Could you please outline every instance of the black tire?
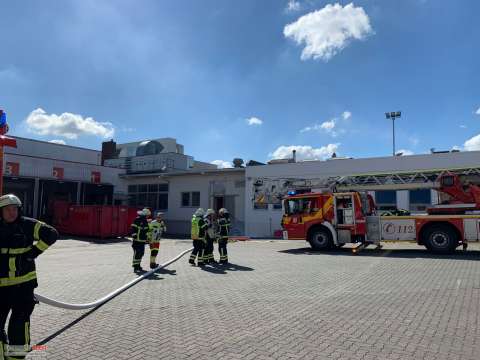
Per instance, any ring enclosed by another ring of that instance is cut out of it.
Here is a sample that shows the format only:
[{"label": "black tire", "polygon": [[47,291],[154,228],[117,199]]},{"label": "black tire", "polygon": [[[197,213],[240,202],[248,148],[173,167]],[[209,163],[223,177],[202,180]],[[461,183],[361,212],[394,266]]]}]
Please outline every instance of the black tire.
[{"label": "black tire", "polygon": [[458,240],[456,232],[449,226],[442,224],[434,225],[428,227],[423,234],[423,243],[428,250],[437,253],[442,253],[444,254],[451,253],[455,250],[458,245]]},{"label": "black tire", "polygon": [[333,246],[333,242],[331,234],[329,230],[324,228],[316,228],[311,231],[309,235],[309,239],[308,240],[311,246],[314,250],[328,250],[332,248]]}]

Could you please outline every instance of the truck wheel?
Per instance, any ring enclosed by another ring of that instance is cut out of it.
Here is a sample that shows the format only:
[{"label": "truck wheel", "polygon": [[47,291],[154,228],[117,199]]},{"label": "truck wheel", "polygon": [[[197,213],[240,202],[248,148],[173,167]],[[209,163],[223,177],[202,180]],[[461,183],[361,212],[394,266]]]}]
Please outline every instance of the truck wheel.
[{"label": "truck wheel", "polygon": [[317,229],[314,229],[310,234],[309,238],[309,242],[311,246],[314,250],[327,250],[332,248],[333,247],[333,243],[332,238],[330,232],[326,229],[321,228]]},{"label": "truck wheel", "polygon": [[454,251],[458,245],[458,241],[456,233],[448,226],[439,224],[440,225],[434,225],[429,227],[424,233],[423,242],[427,249],[433,252],[438,253],[450,253]]}]

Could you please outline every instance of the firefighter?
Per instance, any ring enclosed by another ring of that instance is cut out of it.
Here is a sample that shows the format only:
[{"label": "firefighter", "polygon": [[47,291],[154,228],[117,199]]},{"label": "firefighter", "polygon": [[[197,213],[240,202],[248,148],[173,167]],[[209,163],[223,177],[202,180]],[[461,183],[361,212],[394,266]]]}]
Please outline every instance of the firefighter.
[{"label": "firefighter", "polygon": [[231,226],[230,215],[227,209],[221,208],[218,213],[219,216],[217,221],[218,225],[218,248],[220,256],[220,263],[227,264],[228,262],[227,246],[230,229]]},{"label": "firefighter", "polygon": [[207,230],[206,233],[206,244],[205,251],[204,255],[206,264],[216,263],[213,255],[215,234],[216,233],[215,212],[213,209],[208,209],[205,215],[205,221]]},{"label": "firefighter", "polygon": [[[0,306],[0,359],[24,359],[30,348],[30,318],[35,305],[34,288],[38,287],[35,263],[35,259],[57,240],[58,232],[52,227],[40,221],[23,216],[21,210],[22,204],[19,198],[11,193],[0,197]],[[9,314],[8,337],[5,331],[6,320]]]},{"label": "firefighter", "polygon": [[163,233],[167,230],[164,220],[162,218],[163,212],[157,212],[156,215],[155,220],[149,223],[149,236],[150,258],[150,268],[153,269],[159,266],[156,262],[156,257],[159,251],[161,237]]},{"label": "firefighter", "polygon": [[191,221],[191,236],[193,243],[193,250],[189,259],[189,264],[195,265],[195,261],[198,256],[197,265],[202,267],[204,264],[205,234],[206,230],[206,224],[204,220],[205,210],[199,207],[194,214]]},{"label": "firefighter", "polygon": [[143,257],[145,250],[145,245],[148,240],[149,226],[147,217],[151,215],[149,208],[145,208],[142,210],[137,212],[138,215],[134,221],[131,226],[131,231],[133,240],[132,244],[133,252],[133,258],[132,263],[133,269],[135,273],[142,272],[144,271],[141,266],[141,261]]}]

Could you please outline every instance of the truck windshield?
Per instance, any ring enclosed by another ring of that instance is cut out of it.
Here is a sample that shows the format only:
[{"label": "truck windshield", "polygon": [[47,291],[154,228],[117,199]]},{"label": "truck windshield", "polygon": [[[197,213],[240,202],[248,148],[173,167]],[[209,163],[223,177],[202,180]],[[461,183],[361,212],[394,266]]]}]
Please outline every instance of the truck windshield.
[{"label": "truck windshield", "polygon": [[306,213],[310,212],[312,207],[312,203],[311,199],[289,199],[285,201],[285,213],[288,215],[292,215]]}]

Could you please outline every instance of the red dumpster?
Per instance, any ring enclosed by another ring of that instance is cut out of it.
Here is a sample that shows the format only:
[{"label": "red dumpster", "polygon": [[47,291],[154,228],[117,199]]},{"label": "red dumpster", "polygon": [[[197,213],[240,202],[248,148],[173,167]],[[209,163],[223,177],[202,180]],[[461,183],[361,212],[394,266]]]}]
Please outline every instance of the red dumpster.
[{"label": "red dumpster", "polygon": [[127,236],[130,232],[130,226],[137,213],[137,209],[125,206],[91,205],[71,205],[62,201],[58,201],[54,203],[54,209],[53,224],[60,233],[79,236],[105,238]]}]

